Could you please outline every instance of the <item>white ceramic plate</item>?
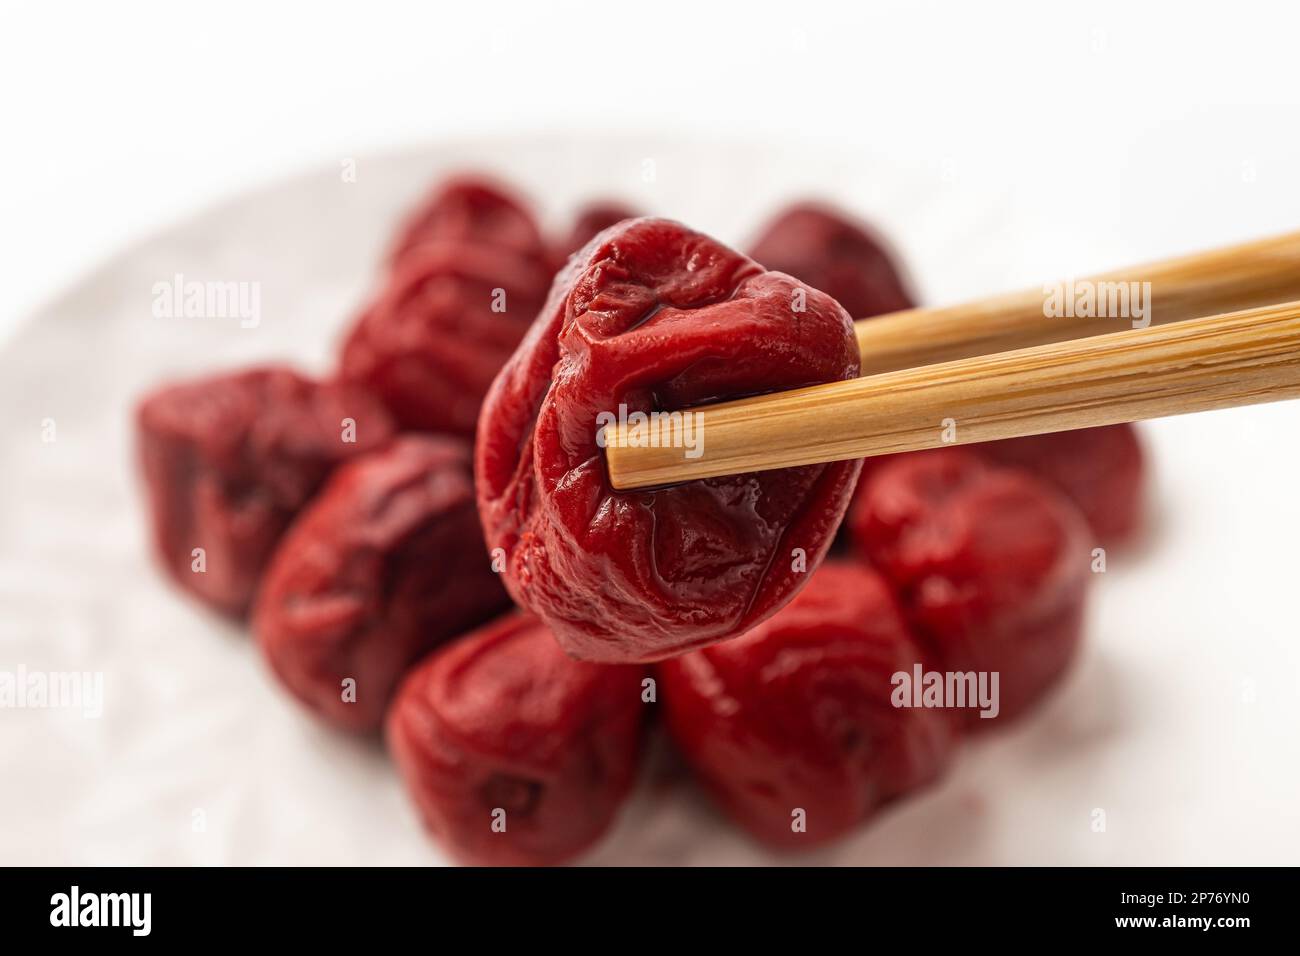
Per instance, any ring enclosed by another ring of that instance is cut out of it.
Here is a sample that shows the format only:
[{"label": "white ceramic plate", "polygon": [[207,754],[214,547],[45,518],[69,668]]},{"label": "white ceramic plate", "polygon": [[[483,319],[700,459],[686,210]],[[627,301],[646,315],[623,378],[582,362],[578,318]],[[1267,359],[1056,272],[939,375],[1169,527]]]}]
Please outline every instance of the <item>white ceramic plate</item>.
[{"label": "white ceramic plate", "polygon": [[[131,407],[138,396],[161,379],[280,357],[323,371],[341,330],[362,302],[394,219],[431,183],[448,170],[487,168],[530,192],[553,227],[583,198],[615,196],[741,244],[784,199],[821,193],[870,218],[899,244],[926,301],[947,301],[1002,290],[1039,243],[1042,221],[1004,195],[935,186],[934,170],[898,170],[882,158],[787,146],[551,138],[475,142],[358,160],[355,183],[336,165],[241,196],[126,250],[27,321],[0,355],[0,670],[102,672],[104,711],[97,719],[69,709],[0,709],[0,862],[84,864],[428,864],[445,858],[423,835],[382,749],[322,730],[272,683],[247,635],[203,611],[168,585],[149,557],[132,452]],[[1180,864],[1293,863],[1300,848],[1300,757],[1294,703],[1300,684],[1296,554],[1299,403],[1167,420],[1145,428],[1154,465],[1152,531],[1133,554],[1113,557],[1097,584],[1086,650],[1066,684],[1018,727],[967,746],[944,783],[893,808],[833,849],[796,857],[772,856],[729,826],[664,759],[656,759],[615,830],[586,860],[595,863]],[[190,279],[260,282],[262,319],[255,329],[231,320],[154,318],[151,289],[179,273]],[[1080,261],[1119,263],[1102,248],[1083,248]]]}]

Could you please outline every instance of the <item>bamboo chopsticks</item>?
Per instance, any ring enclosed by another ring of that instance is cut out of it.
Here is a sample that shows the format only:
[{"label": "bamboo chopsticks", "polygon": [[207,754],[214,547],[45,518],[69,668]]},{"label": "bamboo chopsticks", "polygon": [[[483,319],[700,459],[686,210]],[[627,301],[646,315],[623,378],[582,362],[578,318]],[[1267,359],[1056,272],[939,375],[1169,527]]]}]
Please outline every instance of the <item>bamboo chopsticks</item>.
[{"label": "bamboo chopsticks", "polygon": [[[1279,295],[1300,299],[1300,233],[1086,280],[1093,282],[1150,282],[1150,326],[1096,335],[1117,324],[1094,318],[1048,318],[1044,313],[1045,291],[1021,293],[950,309],[916,310],[857,323],[865,370],[862,378],[691,409],[690,447],[646,426],[609,426],[603,438],[613,487],[630,490],[701,478],[1067,430],[1300,397],[1300,301],[1252,308]],[[1207,314],[1224,308],[1246,310]]]},{"label": "bamboo chopsticks", "polygon": [[[908,310],[855,323],[864,375],[1113,332],[1129,324],[1081,315],[1046,316],[1044,306],[1050,294],[1041,287],[950,307]],[[1162,324],[1300,299],[1300,236],[1300,232],[1115,271],[1077,281],[1100,289],[1149,285],[1150,296],[1143,305],[1151,324]]]}]

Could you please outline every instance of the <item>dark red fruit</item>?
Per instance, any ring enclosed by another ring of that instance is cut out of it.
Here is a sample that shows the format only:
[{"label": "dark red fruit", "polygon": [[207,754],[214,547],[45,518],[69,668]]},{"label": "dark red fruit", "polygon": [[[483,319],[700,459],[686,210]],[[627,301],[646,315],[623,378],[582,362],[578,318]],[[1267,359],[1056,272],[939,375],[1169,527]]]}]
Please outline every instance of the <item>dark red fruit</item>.
[{"label": "dark red fruit", "polygon": [[914,303],[894,259],[883,244],[866,227],[827,205],[807,203],[791,206],[769,224],[749,252],[750,256],[769,269],[787,273],[833,297],[856,319],[913,308]]},{"label": "dark red fruit", "polygon": [[403,427],[473,436],[481,401],[497,372],[521,340],[545,298],[550,279],[549,269],[538,261],[505,248],[463,241],[439,240],[422,243],[403,257],[377,299],[361,317],[343,344],[341,377],[368,389],[382,399]]},{"label": "dark red fruit", "polygon": [[490,247],[540,262],[546,255],[545,244],[534,217],[522,201],[514,196],[503,186],[483,177],[465,175],[452,178],[440,184],[406,220],[396,236],[389,257],[395,267],[414,249],[429,241],[465,243]]},{"label": "dark red fruit", "polygon": [[861,488],[850,513],[850,530],[855,546],[892,585],[916,634],[944,671],[999,672],[1000,716],[981,720],[973,710],[971,723],[983,727],[1010,721],[1040,699],[1066,670],[1079,643],[1090,570],[1091,534],[1077,509],[1055,490],[1022,470],[994,467],[974,453],[953,449],[902,455],[873,472]]},{"label": "dark red fruit", "polygon": [[[264,655],[285,687],[326,721],[349,730],[377,730],[396,684],[407,668],[433,648],[499,614],[510,604],[484,548],[474,503],[469,445],[452,438],[409,435],[339,468],[286,533],[267,570],[253,616],[253,626]],[[344,680],[352,682],[345,700]]]},{"label": "dark red fruit", "polygon": [[267,560],[288,523],[338,463],[386,443],[394,431],[385,409],[365,392],[351,387],[312,381],[287,368],[267,366],[236,373],[225,373],[162,388],[148,395],[136,409],[140,459],[147,488],[156,549],[165,567],[182,587],[226,615],[243,616],[251,602]]},{"label": "dark red fruit", "polygon": [[660,659],[742,633],[776,611],[791,598],[824,555],[845,508],[860,465],[853,461],[701,480],[658,490],[621,493],[612,489],[597,438],[598,415],[687,409],[703,402],[856,377],[859,359],[849,317],[832,299],[784,275],[765,272],[757,263],[673,221],[638,218],[608,229],[558,276],[550,300],[489,393],[480,419],[476,455],[479,505],[489,547],[505,549],[507,586],[517,601],[543,619],[569,653],[582,659],[624,663]]},{"label": "dark red fruit", "polygon": [[950,710],[894,707],[894,675],[931,667],[910,635],[889,589],[876,572],[852,564],[828,561],[788,606],[743,636],[660,664],[661,699],[668,728],[681,751],[728,814],[758,838],[780,847],[804,848],[834,840],[872,815],[882,805],[935,779],[946,765],[955,743],[957,723]]},{"label": "dark red fruit", "polygon": [[567,235],[555,245],[554,256],[557,268],[563,264],[569,256],[579,251],[600,232],[624,220],[637,217],[639,213],[618,202],[608,201],[588,204],[580,209]]},{"label": "dark red fruit", "polygon": [[1130,424],[1115,425],[985,443],[971,447],[998,463],[1025,468],[1059,489],[1078,506],[1099,542],[1106,545],[1121,544],[1133,536],[1141,524],[1145,481],[1144,456],[1136,428]]},{"label": "dark red fruit", "polygon": [[387,718],[388,745],[428,830],[459,859],[477,865],[548,865],[569,861],[595,843],[608,828],[632,786],[637,771],[646,704],[642,703],[642,669],[581,663],[566,657],[544,626],[531,617],[513,613],[434,653],[404,680]]}]

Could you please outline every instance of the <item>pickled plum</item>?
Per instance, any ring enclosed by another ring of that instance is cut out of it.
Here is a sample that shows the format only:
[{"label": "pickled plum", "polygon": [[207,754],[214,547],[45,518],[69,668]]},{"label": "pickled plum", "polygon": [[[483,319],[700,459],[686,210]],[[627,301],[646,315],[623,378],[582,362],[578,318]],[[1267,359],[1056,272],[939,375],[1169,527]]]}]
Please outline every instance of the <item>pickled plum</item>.
[{"label": "pickled plum", "polygon": [[856,319],[913,308],[914,303],[897,264],[883,243],[866,228],[828,205],[813,203],[791,205],[768,225],[749,251],[750,256],[767,268],[787,273],[833,297]]},{"label": "pickled plum", "polygon": [[430,650],[498,615],[510,604],[484,548],[474,503],[470,448],[464,442],[446,437],[406,434],[379,451],[358,458],[338,469],[285,535],[268,568],[253,616],[253,627],[264,655],[284,686],[326,721],[349,730],[377,730],[396,684],[406,669]]},{"label": "pickled plum", "polygon": [[395,418],[406,428],[439,431],[472,438],[483,396],[499,370],[523,337],[544,300],[550,279],[547,266],[509,249],[462,241],[429,240],[404,255],[378,296],[354,326],[343,345],[340,377],[367,389],[383,400]]},{"label": "pickled plum", "polygon": [[286,367],[269,366],[215,375],[157,389],[142,400],[137,409],[138,450],[146,486],[155,548],[165,568],[180,586],[222,613],[242,617],[252,601],[264,567],[285,528],[338,463],[383,445],[394,431],[386,410],[363,390],[313,381]]},{"label": "pickled plum", "polygon": [[404,679],[385,724],[389,748],[427,829],[463,861],[483,865],[547,865],[568,861],[595,843],[611,823],[635,781],[647,705],[642,702],[643,671],[637,667],[603,666],[567,658],[541,622],[518,612],[502,618],[432,654]]},{"label": "pickled plum", "polygon": [[638,218],[608,229],[560,274],[544,310],[491,389],[480,417],[476,458],[479,505],[489,548],[504,552],[506,584],[516,601],[542,618],[568,652],[581,659],[621,663],[657,660],[742,633],[775,612],[796,593],[828,548],[857,477],[859,462],[844,462],[708,479],[656,490],[622,493],[612,489],[596,431],[601,412],[679,410],[705,402],[856,377],[859,359],[849,316],[827,296],[672,221]]},{"label": "pickled plum", "polygon": [[875,571],[846,562],[826,562],[788,606],[741,637],[659,664],[665,720],[673,739],[704,784],[730,816],[761,840],[780,847],[811,847],[842,836],[888,802],[933,781],[948,763],[960,725],[950,710],[894,706],[894,674],[929,668],[930,662],[910,634],[890,589]]},{"label": "pickled plum", "polygon": [[999,673],[1000,715],[992,720],[974,719],[970,723],[984,727],[1013,720],[1040,699],[1066,671],[1081,638],[1085,597],[1090,579],[1091,536],[1079,511],[1057,491],[1022,470],[993,466],[977,455],[959,448],[901,455],[872,472],[856,497],[848,522],[854,546],[890,582],[919,641],[945,671]]},{"label": "pickled plum", "polygon": [[408,217],[399,230],[392,244],[390,263],[396,267],[411,252],[429,241],[462,243],[499,249],[518,256],[543,262],[546,255],[545,243],[535,219],[523,201],[511,194],[507,188],[489,178],[473,175],[460,175],[441,182]]}]

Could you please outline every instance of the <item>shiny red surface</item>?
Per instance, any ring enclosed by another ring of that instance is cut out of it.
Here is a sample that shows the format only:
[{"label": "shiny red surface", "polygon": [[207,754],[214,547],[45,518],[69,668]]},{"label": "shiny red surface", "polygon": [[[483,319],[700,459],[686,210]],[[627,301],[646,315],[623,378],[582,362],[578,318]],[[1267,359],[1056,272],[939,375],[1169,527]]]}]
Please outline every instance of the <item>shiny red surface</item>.
[{"label": "shiny red surface", "polygon": [[[607,829],[631,788],[639,763],[643,725],[649,706],[641,701],[643,669],[590,664],[568,659],[542,624],[521,613],[500,619],[434,653],[405,678],[387,719],[387,743],[426,827],[463,862],[484,865],[542,865],[566,862],[593,844]],[[504,810],[504,832],[493,832],[496,810]]]},{"label": "shiny red surface", "polygon": [[426,241],[403,256],[377,297],[359,319],[343,343],[340,377],[372,392],[383,400],[395,418],[406,428],[441,431],[472,438],[483,396],[501,367],[520,342],[545,299],[551,276],[547,265],[508,249],[460,240],[441,239]]},{"label": "shiny red surface", "polygon": [[[266,562],[288,523],[338,463],[384,444],[394,430],[385,408],[360,389],[312,381],[285,367],[267,366],[234,373],[225,373],[160,388],[144,398],[137,409],[138,452],[145,480],[155,548],[163,565],[181,587],[224,614],[243,616],[252,600]],[[356,420],[355,444],[343,441],[345,417]],[[206,571],[192,570],[195,548],[203,548]]]},{"label": "shiny red surface", "polygon": [[[958,726],[950,710],[893,707],[893,674],[932,665],[910,634],[890,590],[875,571],[848,562],[827,562],[789,605],[745,635],[658,665],[665,719],[675,743],[726,812],[760,840],[782,847],[807,848],[835,839],[871,816],[880,806],[935,779],[950,758]],[[796,807],[806,813],[806,833],[792,830]]]},{"label": "shiny red surface", "polygon": [[1000,716],[983,720],[971,711],[971,724],[983,727],[1008,722],[1040,699],[1066,670],[1081,638],[1085,597],[1090,579],[1091,534],[1077,509],[1054,489],[1021,470],[991,466],[974,453],[953,449],[902,455],[874,471],[862,485],[848,519],[854,547],[889,580],[916,635],[944,670],[1000,672]]},{"label": "shiny red surface", "polygon": [[[377,730],[395,686],[406,669],[433,648],[497,615],[510,604],[484,548],[474,504],[469,445],[451,438],[409,435],[341,467],[288,530],[267,569],[252,621],[260,647],[284,687],[325,720],[349,730]],[[348,677],[355,681],[355,701],[344,702],[341,683]]]},{"label": "shiny red surface", "polygon": [[600,412],[677,410],[714,400],[851,378],[859,365],[849,316],[828,297],[784,275],[766,272],[755,262],[673,221],[640,218],[603,233],[557,277],[549,303],[491,389],[480,418],[476,454],[479,506],[489,548],[504,549],[507,585],[516,601],[542,618],[568,652],[582,659],[611,662],[652,661],[740,634],[779,609],[805,583],[807,571],[817,567],[845,510],[860,463],[843,462],[698,481],[652,491],[616,492],[610,485],[596,431]]}]

